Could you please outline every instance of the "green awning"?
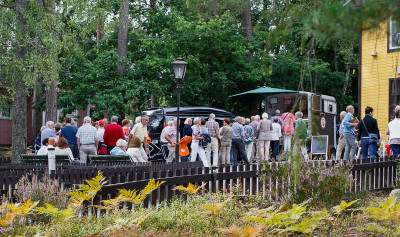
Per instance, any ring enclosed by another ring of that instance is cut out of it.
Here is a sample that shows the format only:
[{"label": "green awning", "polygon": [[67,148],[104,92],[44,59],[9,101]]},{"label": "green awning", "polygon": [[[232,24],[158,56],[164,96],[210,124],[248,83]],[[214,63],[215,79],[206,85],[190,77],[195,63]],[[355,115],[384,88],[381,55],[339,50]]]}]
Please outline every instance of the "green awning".
[{"label": "green awning", "polygon": [[264,86],[253,90],[248,91],[233,95],[229,96],[229,98],[231,98],[236,97],[236,98],[245,96],[249,96],[253,95],[255,96],[260,95],[264,95],[264,96],[268,95],[284,93],[297,93],[298,91],[275,88],[273,88]]}]

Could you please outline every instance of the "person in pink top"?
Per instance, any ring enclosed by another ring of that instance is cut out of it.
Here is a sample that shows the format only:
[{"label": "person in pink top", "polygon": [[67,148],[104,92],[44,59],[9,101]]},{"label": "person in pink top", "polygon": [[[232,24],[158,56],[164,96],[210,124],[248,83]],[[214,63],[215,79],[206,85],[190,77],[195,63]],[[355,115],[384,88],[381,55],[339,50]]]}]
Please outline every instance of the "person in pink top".
[{"label": "person in pink top", "polygon": [[281,117],[283,121],[282,132],[284,139],[284,154],[290,151],[291,145],[291,141],[292,137],[295,132],[294,126],[295,122],[295,118],[293,114],[290,112],[290,108],[287,108],[287,112],[283,113]]}]

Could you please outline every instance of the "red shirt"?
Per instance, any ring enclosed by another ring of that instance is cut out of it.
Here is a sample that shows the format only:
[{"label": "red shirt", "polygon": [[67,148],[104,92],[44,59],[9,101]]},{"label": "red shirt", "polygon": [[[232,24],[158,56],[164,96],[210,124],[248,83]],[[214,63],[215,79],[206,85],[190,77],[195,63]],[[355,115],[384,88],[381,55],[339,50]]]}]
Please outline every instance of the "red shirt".
[{"label": "red shirt", "polygon": [[103,136],[104,140],[104,142],[106,145],[115,146],[117,141],[120,139],[125,139],[125,136],[123,130],[121,126],[117,124],[110,124],[106,126],[105,131]]}]

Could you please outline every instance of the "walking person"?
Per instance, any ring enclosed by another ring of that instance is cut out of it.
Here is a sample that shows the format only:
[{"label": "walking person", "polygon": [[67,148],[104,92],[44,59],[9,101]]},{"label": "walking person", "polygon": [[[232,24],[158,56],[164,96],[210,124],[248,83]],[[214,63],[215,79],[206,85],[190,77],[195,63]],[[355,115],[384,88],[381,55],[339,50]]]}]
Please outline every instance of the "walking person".
[{"label": "walking person", "polygon": [[125,135],[121,126],[117,124],[118,120],[118,117],[116,116],[112,116],[111,119],[111,124],[110,124],[105,127],[104,136],[103,134],[104,142],[107,146],[107,154],[109,155],[111,150],[116,146],[116,142],[120,139],[125,139]]},{"label": "walking person", "polygon": [[167,160],[169,155],[168,145],[168,141],[166,140],[165,136],[168,132],[169,130],[173,125],[174,121],[173,120],[169,120],[167,125],[162,131],[160,136],[161,150],[164,159]]},{"label": "walking person", "polygon": [[[187,118],[184,123],[183,131],[182,135],[183,137],[188,136],[192,136],[193,131],[192,128],[192,120],[191,118]],[[182,162],[188,162],[190,158],[191,148],[191,143],[190,141],[187,145],[189,150],[189,155],[186,156],[182,156],[181,159]]]},{"label": "walking person", "polygon": [[246,164],[250,164],[250,163],[247,158],[246,151],[245,153],[244,138],[244,129],[242,125],[242,117],[238,116],[235,119],[235,121],[232,126],[232,141],[233,157],[233,161],[234,165],[238,165],[238,158],[242,158],[240,159]]},{"label": "walking person", "polygon": [[282,134],[281,131],[282,129],[280,124],[279,123],[279,118],[275,117],[272,125],[271,138],[272,155],[271,157],[274,161],[278,160],[276,158],[279,152],[279,146],[281,139]]},{"label": "walking person", "polygon": [[388,139],[390,144],[390,148],[392,149],[393,155],[397,160],[400,153],[400,105],[397,105],[394,110],[394,120],[390,121],[387,127],[386,134],[390,136],[389,137]]},{"label": "walking person", "polygon": [[248,160],[251,160],[251,155],[253,151],[253,145],[254,133],[253,128],[249,125],[250,123],[250,119],[246,118],[248,119],[245,119],[244,134],[245,134],[244,139],[245,149],[247,156]]},{"label": "walking person", "polygon": [[211,161],[211,153],[213,154],[212,158],[213,156],[212,166],[216,167],[218,164],[218,147],[219,125],[215,120],[215,114],[211,113],[208,120],[205,125],[205,129],[206,127],[208,131],[208,134],[211,138],[211,143],[208,144],[206,153],[208,161],[212,162]]},{"label": "walking person", "polygon": [[293,135],[295,131],[294,128],[295,120],[294,115],[290,112],[290,108],[287,108],[287,112],[283,114],[282,115],[283,124],[282,128],[282,132],[284,140],[284,153],[282,154],[285,154],[289,152],[291,148],[291,142]]},{"label": "walking person", "polygon": [[365,162],[367,158],[375,158],[376,154],[377,148],[379,144],[380,135],[377,120],[373,118],[373,108],[368,106],[367,106],[365,110],[365,116],[360,122],[357,127],[358,131],[357,138],[357,146],[361,148],[362,159],[363,158]]},{"label": "walking person", "polygon": [[253,139],[253,147],[251,156],[250,160],[254,162],[256,158],[257,160],[259,159],[258,142],[258,133],[257,128],[260,120],[260,116],[258,115],[256,115],[251,117],[251,123],[249,124],[253,129],[254,136]]},{"label": "walking person", "polygon": [[77,142],[79,150],[79,154],[81,162],[82,163],[86,164],[87,162],[88,155],[96,155],[97,153],[98,141],[97,132],[96,128],[91,125],[91,118],[87,116],[85,117],[84,118],[84,123],[78,130],[76,135],[77,139]]},{"label": "walking person", "polygon": [[231,122],[229,118],[225,118],[223,121],[223,126],[221,129],[220,135],[221,145],[220,151],[221,155],[220,165],[228,165],[231,163],[230,160],[231,151],[232,143],[232,133],[233,131],[231,127]]},{"label": "walking person", "polygon": [[201,128],[201,118],[197,117],[193,120],[194,124],[192,127],[193,131],[192,138],[191,150],[192,148],[191,158],[191,162],[195,162],[198,154],[203,163],[204,167],[210,167],[210,164],[207,159],[204,148],[201,146],[199,146],[199,140],[201,140],[205,138],[199,135],[202,133]]},{"label": "walking person", "polygon": [[336,151],[336,159],[339,160],[342,158],[342,154],[346,144],[346,141],[344,137],[343,130],[344,132],[343,120],[346,114],[346,111],[342,111],[340,114],[340,119],[341,121],[339,129],[339,136],[338,143]]},{"label": "walking person", "polygon": [[79,159],[79,151],[77,143],[77,139],[76,136],[78,129],[77,127],[71,125],[71,119],[70,117],[66,117],[65,121],[65,125],[61,130],[61,136],[65,138],[66,139],[68,143],[68,147],[69,147],[73,155],[73,157],[71,158],[78,159]]},{"label": "walking person", "polygon": [[148,161],[149,147],[148,149],[147,138],[148,134],[147,129],[147,125],[149,121],[149,117],[147,115],[143,115],[141,118],[141,122],[134,125],[134,126],[132,129],[131,133],[133,136],[137,136],[141,141],[142,144],[141,149],[140,149],[143,160]]},{"label": "walking person", "polygon": [[168,144],[167,144],[169,152],[169,154],[166,162],[169,163],[171,163],[174,159],[176,154],[175,149],[177,140],[177,119],[176,117],[173,121],[173,125],[169,128],[167,133],[165,135],[165,139],[167,140]]},{"label": "walking person", "polygon": [[258,161],[266,161],[269,157],[269,151],[271,138],[272,124],[270,120],[269,121],[267,112],[262,114],[262,119],[259,124],[257,130],[259,133],[259,139],[258,137],[259,142],[260,160]]},{"label": "walking person", "polygon": [[355,120],[353,115],[355,111],[353,106],[349,105],[346,109],[347,113],[342,121],[344,128],[343,132],[346,143],[344,156],[343,159],[346,160],[353,160],[356,154],[357,145],[356,144],[355,128],[358,124]]}]

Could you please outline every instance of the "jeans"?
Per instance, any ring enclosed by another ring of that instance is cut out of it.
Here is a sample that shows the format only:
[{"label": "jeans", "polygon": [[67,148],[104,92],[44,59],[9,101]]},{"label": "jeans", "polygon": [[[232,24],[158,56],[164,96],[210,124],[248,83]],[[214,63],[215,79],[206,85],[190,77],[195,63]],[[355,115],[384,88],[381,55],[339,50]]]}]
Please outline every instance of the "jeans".
[{"label": "jeans", "polygon": [[345,151],[343,159],[346,160],[353,160],[355,157],[356,150],[357,148],[355,138],[356,140],[355,135],[351,134],[344,134],[344,137],[346,141]]},{"label": "jeans", "polygon": [[390,146],[392,150],[393,156],[397,157],[400,153],[400,144],[391,144]]},{"label": "jeans", "polygon": [[77,144],[68,144],[68,145],[71,150],[75,160],[79,160],[79,149]]},{"label": "jeans", "polygon": [[276,159],[277,153],[278,155],[279,144],[279,140],[273,140],[272,142],[271,140],[272,154],[271,158]]},{"label": "jeans", "polygon": [[375,158],[376,154],[377,147],[377,143],[371,144],[369,142],[369,138],[361,138],[361,150],[362,158],[364,159],[371,158]]},{"label": "jeans", "polygon": [[247,153],[246,155],[244,143],[242,140],[238,139],[232,139],[233,158],[233,161],[234,165],[238,165],[238,156],[241,158],[244,163],[249,164],[249,162],[247,158]]}]

